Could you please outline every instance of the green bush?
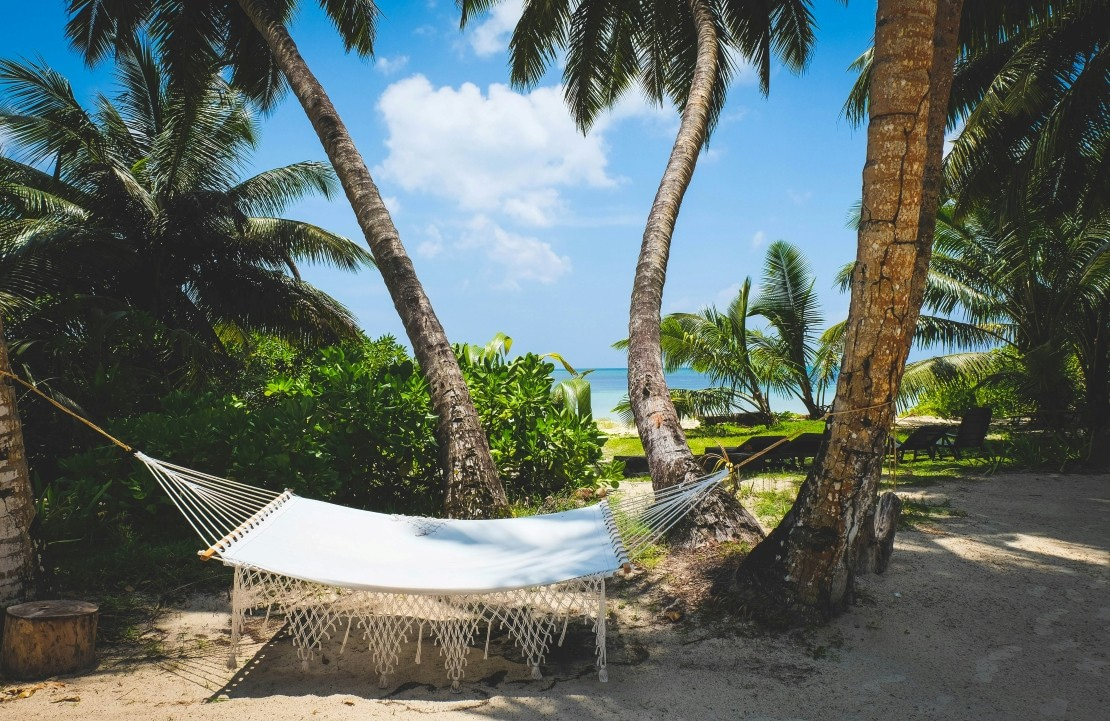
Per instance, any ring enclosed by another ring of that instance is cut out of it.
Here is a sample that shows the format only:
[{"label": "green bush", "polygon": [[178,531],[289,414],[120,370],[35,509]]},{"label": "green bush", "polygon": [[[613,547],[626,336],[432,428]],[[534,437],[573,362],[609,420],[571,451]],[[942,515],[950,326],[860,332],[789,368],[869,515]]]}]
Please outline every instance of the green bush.
[{"label": "green bush", "polygon": [[[425,381],[401,346],[388,336],[377,341],[326,348],[310,359],[288,364],[284,348],[270,348],[279,362],[264,358],[252,364],[256,384],[244,383],[236,391],[172,392],[161,399],[159,410],[109,422],[109,431],[152,456],[248,484],[277,489],[289,488],[301,495],[384,512],[436,515],[442,507],[443,490],[429,396]],[[501,352],[472,359],[459,347],[460,360],[510,499],[521,501],[599,482],[613,471],[600,463],[603,439],[588,414],[581,416],[551,397],[553,365],[532,354],[509,360]],[[114,448],[102,447],[59,459],[60,474],[39,487],[40,514],[47,538],[87,537],[115,533],[128,537],[185,525],[168,519],[175,513],[147,470]],[[267,367],[289,372],[262,373]]]},{"label": "green bush", "polygon": [[469,359],[465,353],[459,353],[463,371],[490,442],[491,450],[510,499],[521,500],[547,496],[567,488],[596,484],[607,473],[599,467],[605,437],[598,431],[589,414],[580,415],[552,395],[552,373],[554,366],[533,353],[507,361],[502,352]]},{"label": "green bush", "polygon": [[932,415],[948,418],[959,418],[970,408],[980,406],[991,406],[994,418],[1000,418],[1029,415],[1035,410],[1035,404],[1018,380],[1022,375],[1021,360],[1011,351],[999,349],[991,352],[991,364],[985,377],[958,376],[921,394],[916,404],[909,412],[914,415]]}]

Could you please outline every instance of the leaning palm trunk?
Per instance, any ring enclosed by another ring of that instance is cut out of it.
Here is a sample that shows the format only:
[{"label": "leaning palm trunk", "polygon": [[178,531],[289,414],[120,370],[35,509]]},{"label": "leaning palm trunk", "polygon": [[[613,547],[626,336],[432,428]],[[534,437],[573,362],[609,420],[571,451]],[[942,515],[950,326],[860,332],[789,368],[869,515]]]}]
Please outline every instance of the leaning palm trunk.
[{"label": "leaning palm trunk", "polygon": [[895,400],[923,296],[937,210],[945,117],[951,84],[962,0],[879,0],[861,219],[843,361],[827,441],[800,491],[798,499],[780,525],[745,559],[735,580],[742,599],[756,616],[779,626],[821,622],[842,611],[850,603],[861,527],[873,508]]},{"label": "leaning palm trunk", "polygon": [[443,329],[423,289],[367,167],[328,96],[303,59],[284,25],[275,21],[263,1],[238,0],[241,7],[265,41],[317,133],[343,187],[412,344],[415,355],[429,384],[432,407],[437,416],[436,431],[442,469],[445,474],[447,514],[453,517],[494,517],[508,514],[507,501],[487,441],[457,361]]},{"label": "leaning palm trunk", "polygon": [[[661,306],[671,239],[684,193],[688,187],[707,134],[710,102],[719,62],[716,25],[703,0],[690,0],[698,35],[697,63],[675,143],[647,221],[635,275],[630,309],[628,363],[629,401],[647,458],[649,469],[655,489],[666,488],[696,477],[702,470],[693,457],[665,382],[660,343]],[[710,526],[709,535],[720,538],[760,529],[759,525],[736,500],[719,490],[692,516],[696,525],[687,527],[688,534],[696,527]],[[706,536],[704,532],[689,536],[683,541],[696,542]]]},{"label": "leaning palm trunk", "polygon": [[[22,432],[16,401],[16,393],[8,378],[0,376],[0,608],[25,597],[33,566],[33,549],[30,536],[30,527],[34,514],[31,490]],[[0,319],[0,370],[11,373],[6,345],[3,339],[3,325]]]}]

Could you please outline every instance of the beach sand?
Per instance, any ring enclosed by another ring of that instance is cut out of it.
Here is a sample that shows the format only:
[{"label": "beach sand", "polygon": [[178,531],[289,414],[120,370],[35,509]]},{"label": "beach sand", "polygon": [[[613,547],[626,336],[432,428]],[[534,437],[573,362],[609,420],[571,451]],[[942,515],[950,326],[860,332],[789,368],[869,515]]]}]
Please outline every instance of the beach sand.
[{"label": "beach sand", "polygon": [[[609,642],[609,684],[599,683],[592,665],[592,635],[586,627],[572,627],[563,646],[549,656],[543,680],[532,680],[508,639],[495,637],[488,660],[473,648],[460,695],[450,692],[436,648],[424,645],[424,664],[412,665],[413,648],[402,649],[402,661],[388,688],[379,690],[364,650],[336,657],[334,645],[304,673],[287,639],[254,619],[238,670],[225,669],[228,618],[225,598],[202,598],[163,613],[149,639],[158,641],[150,658],[151,644],[108,651],[93,672],[40,685],[24,684],[30,695],[0,702],[0,720],[198,719],[247,720],[422,718],[435,713],[439,719],[783,719],[967,719],[1009,721],[1025,719],[1105,720],[1110,698],[1110,477],[1103,475],[1010,474],[910,490],[919,502],[947,503],[965,513],[901,533],[887,574],[861,578],[855,607],[826,627],[788,634],[765,633],[698,599],[705,582],[688,579],[692,566],[680,558],[616,586],[612,594]],[[687,616],[675,625],[663,619],[659,610],[672,595],[691,594]]]}]

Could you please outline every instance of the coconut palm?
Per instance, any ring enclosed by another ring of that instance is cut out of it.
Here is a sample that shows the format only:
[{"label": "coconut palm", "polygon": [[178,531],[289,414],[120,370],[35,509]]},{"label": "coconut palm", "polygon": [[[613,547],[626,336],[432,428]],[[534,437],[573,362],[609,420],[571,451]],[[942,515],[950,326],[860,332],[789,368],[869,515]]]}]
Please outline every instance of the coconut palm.
[{"label": "coconut palm", "polygon": [[170,89],[148,50],[139,48],[119,57],[120,94],[113,100],[100,95],[90,111],[77,102],[66,79],[42,64],[0,60],[1,128],[10,135],[12,156],[0,158],[0,276],[8,280],[3,310],[17,313],[19,331],[55,344],[73,335],[94,309],[146,314],[165,329],[180,331],[208,354],[223,355],[225,342],[261,332],[298,344],[321,345],[360,334],[353,317],[337,301],[300,279],[298,262],[322,262],[350,271],[372,265],[372,257],[349,240],[310,224],[279,217],[286,205],[310,193],[332,194],[335,180],[326,164],[304,162],[268,170],[241,181],[236,176],[257,141],[257,126],[245,100],[212,75],[208,87],[187,98]]},{"label": "coconut palm", "polygon": [[798,249],[785,241],[779,240],[769,245],[766,256],[760,294],[751,309],[751,313],[765,317],[775,332],[773,337],[765,337],[765,350],[777,361],[783,372],[777,385],[780,390],[792,393],[804,404],[811,418],[819,418],[824,412],[815,399],[819,371],[828,371],[826,364],[817,363],[821,350],[817,329],[824,322],[820,310],[820,301],[814,289],[815,279],[806,259]]},{"label": "coconut palm", "polygon": [[[959,132],[946,159],[947,192],[957,200],[960,213],[985,200],[1003,212],[1021,212],[1020,204],[1033,199],[1038,205],[1060,213],[1081,212],[1089,218],[1103,212],[1110,196],[1110,174],[1106,170],[1110,149],[1110,129],[1105,122],[1110,93],[1110,3],[1105,0],[1033,0],[1021,3],[988,0],[964,5],[960,36],[960,55],[956,65],[948,119],[949,129]],[[865,118],[871,52],[867,50],[852,67],[860,73],[844,109],[853,122]]]},{"label": "coconut palm", "polygon": [[1020,214],[1022,205],[1032,199],[1038,206],[1060,213],[1081,213],[1091,218],[1110,207],[1110,126],[1105,122],[1110,104],[1110,3],[1105,0],[1072,0],[1064,2],[1033,3],[1026,23],[1018,31],[991,37],[991,42],[971,42],[956,68],[951,109],[952,123],[964,125],[945,162],[949,192],[959,200],[959,211],[969,210],[975,202],[1006,200],[1003,212]]},{"label": "coconut palm", "polygon": [[961,0],[878,0],[874,60],[871,72],[867,154],[864,168],[862,210],[848,319],[843,332],[844,354],[825,442],[800,490],[798,498],[779,526],[744,559],[735,578],[736,591],[753,614],[773,624],[790,625],[825,620],[846,608],[851,597],[861,529],[873,511],[894,404],[924,292],[940,185],[943,135],[961,14]]},{"label": "coconut palm", "polygon": [[[0,506],[0,549],[4,549],[0,554],[0,606],[4,607],[24,598],[28,590],[34,557],[30,533],[30,528],[34,513],[30,480],[20,419],[17,411],[15,387],[3,376],[0,380],[0,447],[6,450],[0,457],[0,494],[5,500]],[[10,373],[10,364],[4,337],[3,320],[0,312],[0,371]]]},{"label": "coconut palm", "polygon": [[[671,389],[670,396],[681,416],[725,413],[746,408],[770,420],[772,413],[765,388],[768,384],[766,368],[758,367],[752,351],[759,341],[760,331],[747,327],[750,314],[751,279],[747,278],[725,312],[711,305],[695,313],[673,313],[662,319],[660,331],[661,349],[665,370],[672,373],[686,366],[706,375],[716,387],[705,393]],[[626,396],[621,407],[621,418],[634,419]],[[628,338],[612,344],[615,349],[628,349]]]},{"label": "coconut palm", "polygon": [[[365,163],[329,97],[301,55],[285,24],[303,4],[294,0],[101,0],[69,0],[68,36],[91,64],[103,59],[141,33],[150,38],[175,79],[190,94],[215,67],[228,70],[231,84],[268,109],[289,85],[310,120],[341,183],[376,262],[429,385],[446,493],[448,515],[482,517],[505,515],[509,508],[480,421],[451,347]],[[372,52],[378,10],[372,0],[319,0],[319,4],[333,23],[347,51],[366,56]]]},{"label": "coconut palm", "polygon": [[[906,370],[911,379],[907,391],[921,390],[945,381],[945,373],[954,370],[989,381],[1005,380],[1033,403],[1040,423],[1057,422],[1072,400],[1071,360],[1075,359],[1086,391],[1087,412],[1095,423],[1107,418],[1107,331],[1106,310],[1110,305],[1110,224],[1107,217],[1089,221],[1074,213],[1063,217],[1037,206],[1028,198],[1019,217],[980,205],[959,217],[954,203],[945,204],[939,213],[931,274],[944,279],[943,285],[934,280],[934,306],[953,316],[918,332],[918,343],[923,347],[939,346],[964,351],[953,358],[927,359]],[[991,354],[981,350],[987,342],[1014,350],[1021,373],[992,378]]]},{"label": "coconut palm", "polygon": [[[699,154],[722,108],[734,69],[731,52],[751,61],[757,69],[762,90],[767,92],[773,58],[796,70],[803,68],[814,37],[808,0],[778,0],[757,4],[732,0],[699,0],[652,3],[608,3],[563,0],[556,2],[527,1],[510,43],[512,82],[523,87],[537,84],[563,47],[567,52],[564,76],[565,97],[578,125],[584,130],[637,83],[645,96],[661,103],[668,100],[683,109],[679,130],[647,221],[633,283],[629,328],[629,396],[655,487],[667,487],[702,473],[688,446],[665,382],[660,346],[661,301],[672,235],[682,199],[691,179]],[[491,0],[462,0],[464,25],[472,13],[489,8]]]}]

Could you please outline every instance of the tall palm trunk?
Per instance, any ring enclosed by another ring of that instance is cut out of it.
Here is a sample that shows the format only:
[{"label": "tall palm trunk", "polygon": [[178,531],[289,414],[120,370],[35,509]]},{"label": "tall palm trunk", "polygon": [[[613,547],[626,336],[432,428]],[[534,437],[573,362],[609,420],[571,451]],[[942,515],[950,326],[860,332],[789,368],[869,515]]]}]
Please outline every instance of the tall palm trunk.
[{"label": "tall palm trunk", "polygon": [[[630,311],[628,358],[628,381],[629,401],[646,455],[653,485],[657,489],[669,487],[700,475],[701,469],[693,457],[665,382],[660,343],[661,307],[671,240],[683,196],[689,185],[707,134],[710,102],[718,71],[719,55],[716,26],[704,0],[689,0],[697,30],[697,59],[694,75],[676,139],[647,221],[634,279]],[[735,529],[759,529],[759,524],[730,496],[720,491],[711,498],[714,510],[704,509],[699,517],[712,520],[712,536],[731,535]]]},{"label": "tall palm trunk", "polygon": [[945,119],[952,77],[962,0],[878,0],[873,77],[871,81],[867,154],[863,177],[863,203],[843,360],[828,438],[794,504],[782,523],[744,560],[736,579],[737,591],[754,614],[768,622],[789,625],[823,621],[843,610],[850,601],[860,528],[873,507],[895,400],[924,292],[938,202]]},{"label": "tall palm trunk", "polygon": [[[17,407],[15,389],[7,377],[0,377],[0,608],[25,597],[32,569],[33,551],[29,530],[34,514],[31,489],[20,420]],[[0,370],[11,372],[6,345],[3,339],[3,326],[0,318]]]},{"label": "tall palm trunk", "polygon": [[275,20],[263,0],[238,0],[241,7],[266,42],[319,137],[343,187],[404,326],[429,387],[433,409],[437,416],[436,431],[442,470],[445,474],[447,514],[454,517],[496,517],[508,514],[508,504],[487,441],[457,361],[443,329],[421,285],[371,175],[325,90],[310,70],[285,27]]}]

